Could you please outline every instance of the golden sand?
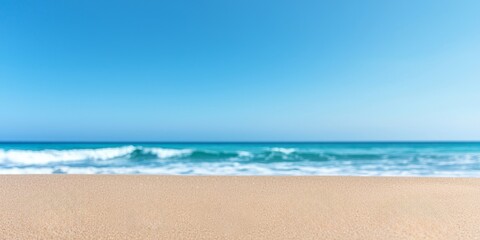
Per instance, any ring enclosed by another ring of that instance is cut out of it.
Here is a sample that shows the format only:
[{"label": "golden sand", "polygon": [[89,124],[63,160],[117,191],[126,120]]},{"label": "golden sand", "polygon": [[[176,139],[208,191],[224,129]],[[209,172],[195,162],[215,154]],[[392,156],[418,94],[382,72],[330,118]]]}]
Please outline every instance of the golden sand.
[{"label": "golden sand", "polygon": [[0,179],[0,239],[7,239],[480,239],[480,179],[440,178],[394,178],[372,177],[197,177],[175,176],[81,175],[2,175]]}]

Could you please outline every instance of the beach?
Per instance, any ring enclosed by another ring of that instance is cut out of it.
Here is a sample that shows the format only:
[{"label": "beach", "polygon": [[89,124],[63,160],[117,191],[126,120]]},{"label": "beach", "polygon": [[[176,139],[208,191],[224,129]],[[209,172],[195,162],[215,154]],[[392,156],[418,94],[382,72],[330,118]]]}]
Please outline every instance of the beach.
[{"label": "beach", "polygon": [[363,177],[348,177],[240,176],[170,176],[148,175],[0,175],[0,235],[2,239],[480,239],[480,179],[470,178]]}]

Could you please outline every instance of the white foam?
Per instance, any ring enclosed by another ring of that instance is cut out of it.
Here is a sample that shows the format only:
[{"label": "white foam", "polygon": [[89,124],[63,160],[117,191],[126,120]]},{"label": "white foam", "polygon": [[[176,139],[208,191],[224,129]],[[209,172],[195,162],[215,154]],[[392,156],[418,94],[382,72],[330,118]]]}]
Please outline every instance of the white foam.
[{"label": "white foam", "polygon": [[132,153],[136,148],[133,146],[124,146],[126,147],[111,148],[89,149],[54,150],[50,149],[44,150],[14,150],[16,149],[8,150],[0,149],[0,162],[10,162],[24,164],[45,164],[53,162],[73,161],[88,160],[86,159],[95,160],[105,160],[123,156]]},{"label": "white foam", "polygon": [[161,166],[154,167],[142,166],[136,166],[88,167],[66,166],[42,167],[26,167],[0,168],[0,174],[50,174],[54,173],[77,174],[151,174],[174,175],[289,175],[293,176],[297,175],[333,175],[340,176],[344,175],[353,176],[429,176],[456,177],[479,177],[479,175],[471,171],[432,171],[427,169],[409,170],[396,169],[377,171],[361,168],[327,167],[302,165],[298,165],[290,163],[262,164],[244,164],[232,162],[212,163],[184,163],[179,162]]},{"label": "white foam", "polygon": [[253,154],[247,151],[238,151],[237,153],[239,157],[252,157],[253,155]]},{"label": "white foam", "polygon": [[161,159],[177,157],[185,156],[189,155],[194,151],[190,149],[176,149],[156,148],[143,148],[142,150],[147,153],[155,154],[156,155]]},{"label": "white foam", "polygon": [[287,155],[292,153],[296,151],[296,149],[292,148],[282,148],[274,147],[276,148],[271,148],[270,151],[275,152],[279,152]]}]

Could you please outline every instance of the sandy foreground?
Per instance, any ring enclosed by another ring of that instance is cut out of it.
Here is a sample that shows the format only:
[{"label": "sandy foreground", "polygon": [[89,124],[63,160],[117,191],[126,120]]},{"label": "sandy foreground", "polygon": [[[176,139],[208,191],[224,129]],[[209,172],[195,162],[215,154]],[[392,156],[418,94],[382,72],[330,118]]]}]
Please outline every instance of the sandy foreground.
[{"label": "sandy foreground", "polygon": [[480,179],[438,178],[330,177],[201,177],[167,176],[91,175],[1,175],[0,180],[0,239],[7,239],[480,239]]}]

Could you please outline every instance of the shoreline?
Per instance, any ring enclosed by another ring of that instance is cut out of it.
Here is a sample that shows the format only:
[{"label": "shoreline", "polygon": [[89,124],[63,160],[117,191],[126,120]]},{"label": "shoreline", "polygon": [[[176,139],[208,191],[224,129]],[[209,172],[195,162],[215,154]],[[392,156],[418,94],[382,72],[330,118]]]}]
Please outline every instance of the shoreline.
[{"label": "shoreline", "polygon": [[480,239],[480,178],[403,177],[292,176],[175,176],[153,175],[0,175],[0,235],[7,239],[49,239],[53,238],[76,239],[281,239]]}]

